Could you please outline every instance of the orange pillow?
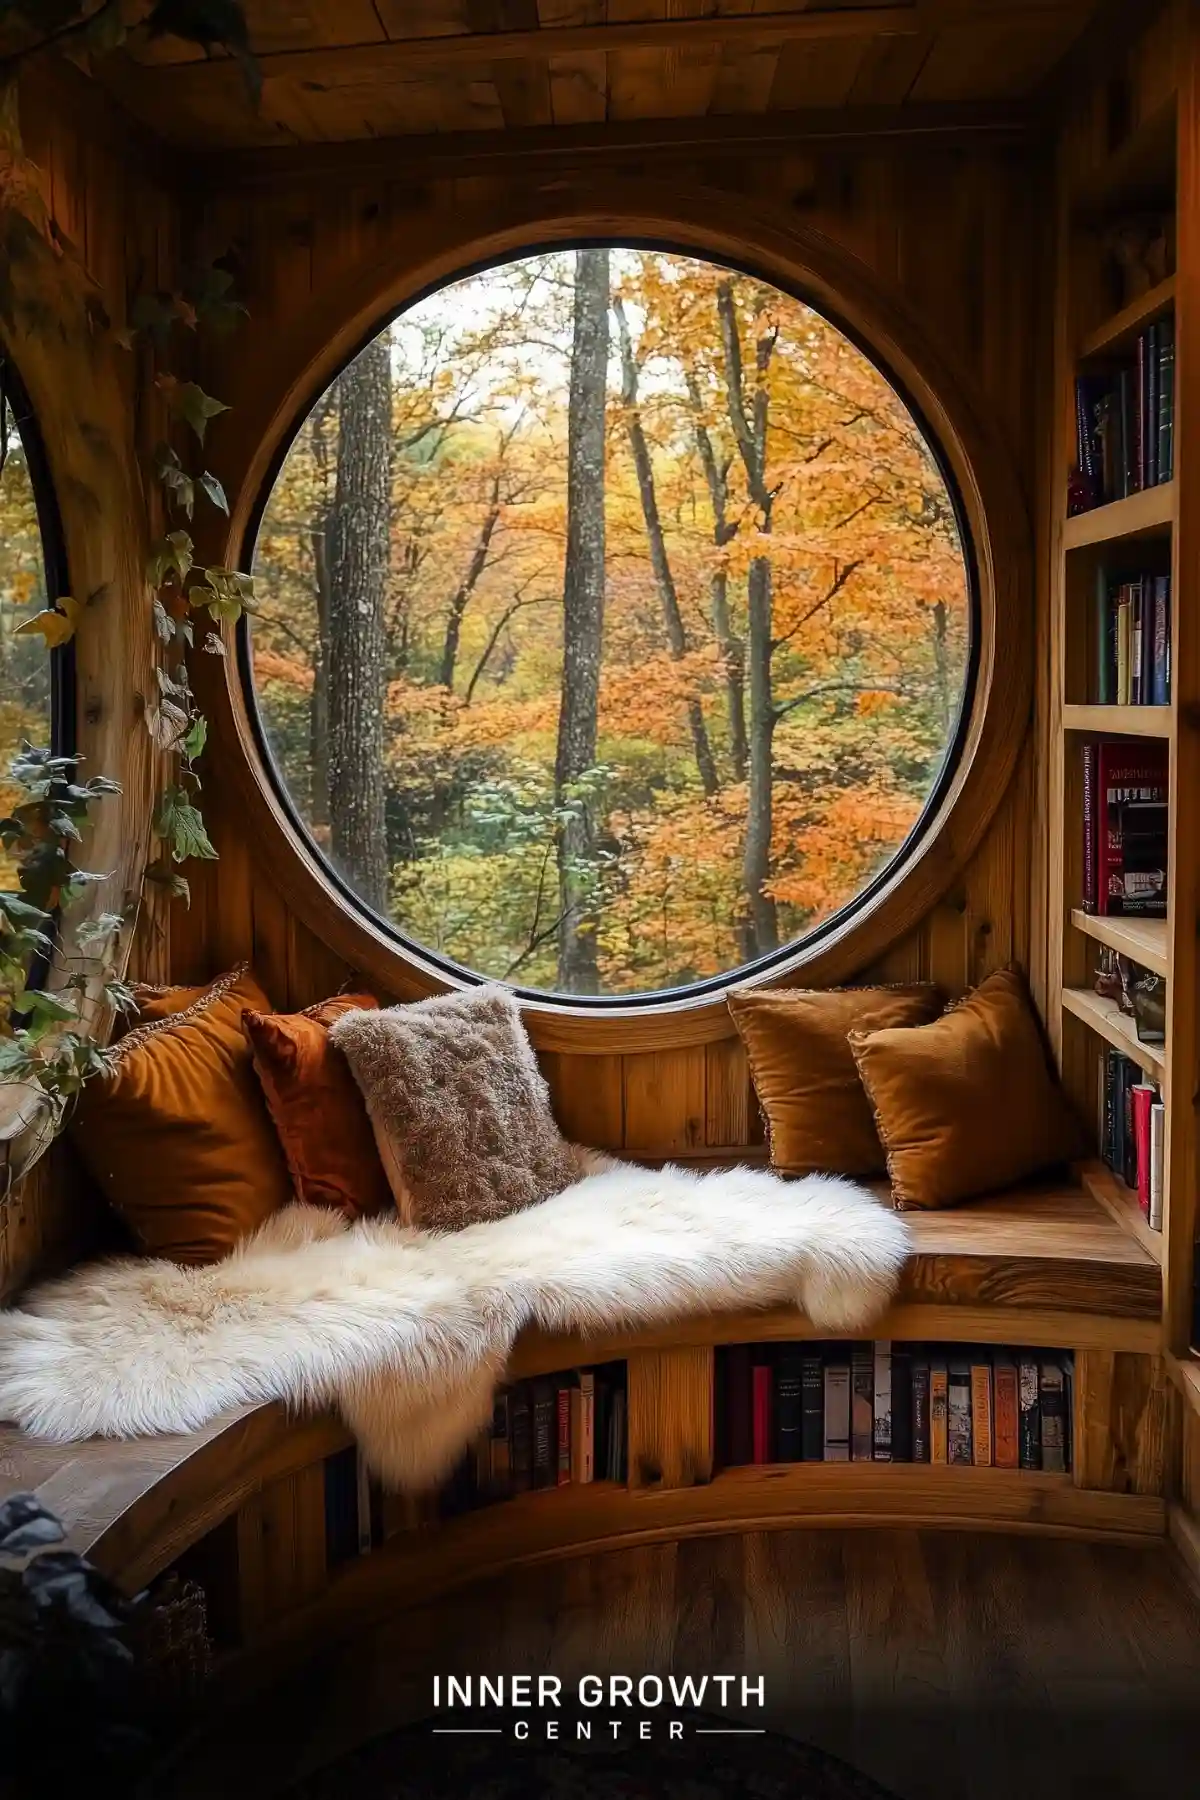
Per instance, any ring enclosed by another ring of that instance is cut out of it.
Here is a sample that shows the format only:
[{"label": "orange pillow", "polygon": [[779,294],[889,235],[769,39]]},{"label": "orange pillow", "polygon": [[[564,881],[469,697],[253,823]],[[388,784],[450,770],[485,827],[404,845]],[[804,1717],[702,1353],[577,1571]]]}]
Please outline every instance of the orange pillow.
[{"label": "orange pillow", "polygon": [[886,1160],[847,1038],[850,1030],[923,1025],[937,1016],[941,1006],[940,992],[932,983],[825,990],[735,989],[727,994],[730,1010],[747,1052],[755,1089],[767,1123],[772,1167],[791,1174],[822,1172],[857,1176],[882,1175]]},{"label": "orange pillow", "polygon": [[850,1042],[887,1154],[887,1165],[897,1208],[934,1208],[1004,1187],[1082,1153],[1082,1133],[1052,1073],[1038,1020],[1022,972],[1013,966],[995,973],[935,1022],[915,1028],[851,1032]]},{"label": "orange pillow", "polygon": [[285,1154],[298,1197],[308,1203],[341,1209],[351,1218],[390,1208],[392,1196],[362,1097],[343,1055],[329,1042],[329,1028],[345,1011],[378,1009],[378,1002],[370,995],[342,995],[292,1015],[248,1011],[242,1019],[261,1088]]},{"label": "orange pillow", "polygon": [[88,1169],[147,1253],[193,1264],[216,1262],[293,1196],[288,1171],[257,1082],[242,1023],[245,1011],[269,1009],[268,999],[243,964],[204,988],[162,990],[146,995],[142,1021],[118,1042],[114,1070],[86,1085],[80,1096],[72,1127],[75,1143]]}]

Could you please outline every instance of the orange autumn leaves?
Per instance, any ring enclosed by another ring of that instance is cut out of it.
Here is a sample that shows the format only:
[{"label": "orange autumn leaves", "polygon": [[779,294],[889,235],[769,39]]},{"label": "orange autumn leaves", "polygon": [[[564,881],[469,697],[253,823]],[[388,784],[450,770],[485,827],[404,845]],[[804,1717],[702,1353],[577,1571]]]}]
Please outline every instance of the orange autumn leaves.
[{"label": "orange autumn leaves", "polygon": [[[743,862],[755,766],[770,768],[769,864],[763,887],[777,906],[780,941],[796,937],[844,907],[893,856],[917,821],[954,733],[968,657],[967,579],[953,504],[935,460],[903,401],[851,341],[806,306],[750,278],[663,251],[615,250],[611,299],[624,309],[637,376],[635,406],[626,403],[614,309],[607,403],[605,610],[596,763],[575,795],[555,797],[554,758],[561,695],[572,252],[549,252],[468,279],[418,305],[392,329],[394,446],[386,623],[385,769],[392,913],[401,930],[480,972],[535,987],[555,986],[555,843],[564,805],[586,807],[594,823],[589,912],[605,992],[647,991],[722,973],[744,959],[748,905]],[[322,556],[337,440],[337,407],[327,396],[301,431],[271,496],[256,555],[263,614],[254,626],[255,680],[282,777],[320,837]],[[748,594],[753,567],[769,569],[768,722],[747,676]],[[730,392],[730,315],[750,430],[763,429],[765,493],[750,479]],[[653,545],[632,428],[647,446],[660,542]],[[698,722],[710,756],[706,777],[697,746]],[[679,614],[672,634],[664,571]],[[717,300],[723,283],[733,298],[724,320]]]}]

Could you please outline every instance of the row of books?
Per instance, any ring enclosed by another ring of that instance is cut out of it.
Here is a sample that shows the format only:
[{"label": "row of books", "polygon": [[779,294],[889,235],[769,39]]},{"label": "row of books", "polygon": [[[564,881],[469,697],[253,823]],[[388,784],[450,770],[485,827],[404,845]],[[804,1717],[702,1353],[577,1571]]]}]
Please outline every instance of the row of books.
[{"label": "row of books", "polygon": [[600,1480],[625,1481],[627,1473],[627,1388],[624,1362],[593,1369],[587,1368],[516,1384],[497,1393],[490,1427],[475,1449],[476,1486],[482,1498],[501,1499],[530,1490]]},{"label": "row of books", "polygon": [[955,1464],[1063,1472],[1071,1467],[1071,1391],[1074,1367],[1069,1352],[878,1341],[731,1347],[719,1354],[716,1391],[718,1460],[725,1465],[822,1461],[877,1461]]},{"label": "row of books", "polygon": [[1115,1049],[1107,1049],[1100,1068],[1100,1145],[1103,1161],[1137,1194],[1142,1212],[1152,1230],[1162,1231],[1165,1134],[1165,1107],[1159,1089],[1148,1081],[1139,1064]]},{"label": "row of books", "polygon": [[1147,573],[1118,579],[1101,567],[1097,576],[1096,693],[1099,704],[1136,705],[1167,705],[1170,699],[1171,585],[1169,575]]},{"label": "row of books", "polygon": [[1083,910],[1097,915],[1165,917],[1167,912],[1168,812],[1168,747],[1164,740],[1100,740],[1083,744]]},{"label": "row of books", "polygon": [[1138,337],[1131,362],[1108,372],[1081,374],[1075,383],[1079,485],[1078,503],[1083,509],[1112,502],[1171,480],[1174,472],[1175,333],[1173,320],[1167,319],[1150,326]]}]

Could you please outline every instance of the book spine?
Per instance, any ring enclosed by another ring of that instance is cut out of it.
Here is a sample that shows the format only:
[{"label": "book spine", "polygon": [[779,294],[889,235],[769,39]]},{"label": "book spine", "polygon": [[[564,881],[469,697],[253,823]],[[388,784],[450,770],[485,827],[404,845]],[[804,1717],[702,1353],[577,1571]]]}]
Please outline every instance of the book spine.
[{"label": "book spine", "polygon": [[948,1366],[948,1397],[947,1410],[948,1460],[950,1464],[970,1464],[972,1460],[971,1374],[969,1363],[952,1359]]},{"label": "book spine", "polygon": [[1159,481],[1159,436],[1158,431],[1160,360],[1160,331],[1156,322],[1150,326],[1146,334],[1146,388],[1145,405],[1146,485],[1155,487]]},{"label": "book spine", "polygon": [[510,1394],[502,1393],[495,1398],[489,1441],[489,1484],[492,1494],[499,1498],[507,1498],[511,1491],[511,1451]]},{"label": "book spine", "polygon": [[1130,704],[1131,686],[1130,676],[1132,653],[1132,596],[1130,584],[1124,582],[1118,590],[1116,610],[1116,700],[1119,705]]},{"label": "book spine", "polygon": [[854,1344],[851,1354],[852,1388],[851,1439],[852,1461],[871,1461],[873,1452],[873,1354],[871,1344]]},{"label": "book spine", "polygon": [[1112,586],[1107,568],[1099,566],[1096,572],[1094,629],[1096,653],[1096,692],[1098,704],[1111,704],[1113,700],[1113,688],[1111,656],[1112,646],[1111,626],[1113,610],[1112,605]]},{"label": "book spine", "polygon": [[1117,431],[1116,468],[1117,485],[1114,498],[1125,498],[1136,491],[1137,469],[1136,458],[1136,377],[1134,368],[1126,367],[1118,372],[1115,422]]},{"label": "book spine", "polygon": [[1151,703],[1155,705],[1169,705],[1170,581],[1168,576],[1156,576],[1153,583],[1154,600]]},{"label": "book spine", "polygon": [[821,1354],[816,1351],[805,1351],[802,1362],[802,1453],[804,1461],[820,1461],[823,1457],[825,1434],[824,1403],[824,1374]]},{"label": "book spine", "polygon": [[1137,1153],[1134,1123],[1134,1109],[1133,1090],[1140,1077],[1140,1071],[1129,1059],[1125,1059],[1123,1073],[1122,1105],[1123,1111],[1123,1145],[1122,1178],[1127,1186],[1135,1190],[1137,1185]]},{"label": "book spine", "polygon": [[1147,341],[1144,332],[1136,340],[1131,402],[1132,418],[1132,452],[1131,459],[1133,478],[1130,491],[1141,490],[1146,484],[1147,451],[1146,436],[1147,371],[1146,365]]},{"label": "book spine", "polygon": [[1085,912],[1096,913],[1098,900],[1097,877],[1097,814],[1096,801],[1097,779],[1097,747],[1093,741],[1086,741],[1082,747],[1083,877],[1082,907]]},{"label": "book spine", "polygon": [[752,1399],[753,1429],[752,1460],[754,1464],[766,1464],[772,1460],[771,1426],[772,1422],[772,1383],[773,1371],[769,1365],[761,1363],[754,1366],[752,1374]]},{"label": "book spine", "polygon": [[1142,682],[1144,645],[1144,584],[1140,581],[1132,581],[1130,585],[1130,626],[1129,689],[1128,700],[1131,705],[1142,704],[1143,688]]},{"label": "book spine", "polygon": [[994,1459],[996,1468],[1018,1469],[1020,1465],[1019,1424],[1019,1390],[1017,1365],[1013,1358],[1005,1352],[997,1352],[994,1361]]},{"label": "book spine", "polygon": [[993,1461],[992,1380],[991,1364],[978,1361],[972,1363],[970,1372],[971,1396],[972,1459],[976,1466],[991,1466]]},{"label": "book spine", "polygon": [[913,1414],[913,1349],[908,1343],[892,1346],[891,1363],[891,1421],[892,1461],[899,1463],[911,1463],[914,1459],[913,1439],[914,1435]]},{"label": "book spine", "polygon": [[534,1383],[532,1403],[532,1472],[534,1488],[545,1488],[555,1485],[557,1460],[556,1392],[552,1383],[539,1381]]},{"label": "book spine", "polygon": [[1152,1109],[1157,1098],[1156,1089],[1144,1082],[1138,1082],[1131,1088],[1134,1132],[1136,1188],[1141,1209],[1148,1222],[1150,1214],[1151,1158],[1150,1134]]},{"label": "book spine", "polygon": [[913,1436],[913,1462],[928,1463],[931,1459],[930,1380],[930,1362],[924,1354],[914,1355],[912,1370]]},{"label": "book spine", "polygon": [[1164,320],[1160,325],[1159,370],[1159,410],[1158,421],[1159,431],[1158,462],[1159,482],[1167,482],[1173,479],[1174,473],[1175,347],[1173,321]]},{"label": "book spine", "polygon": [[1151,1110],[1150,1133],[1150,1161],[1151,1165],[1149,1210],[1148,1221],[1153,1230],[1161,1232],[1163,1227],[1164,1160],[1165,1154],[1165,1107],[1161,1101],[1156,1101]]},{"label": "book spine", "polygon": [[873,1460],[886,1462],[893,1460],[893,1363],[892,1346],[888,1340],[880,1340],[874,1346],[873,1391]]},{"label": "book spine", "polygon": [[527,1387],[519,1386],[510,1396],[511,1468],[511,1487],[514,1494],[528,1491],[532,1484],[532,1411],[530,1395]]},{"label": "book spine", "polygon": [[1105,1049],[1102,1065],[1102,1106],[1100,1136],[1101,1159],[1111,1168],[1115,1168],[1115,1100],[1119,1053],[1111,1048]]},{"label": "book spine", "polygon": [[776,1459],[781,1462],[798,1462],[803,1460],[803,1354],[796,1350],[786,1349],[781,1353],[777,1369],[776,1394]]},{"label": "book spine", "polygon": [[1019,1422],[1019,1468],[1026,1470],[1037,1470],[1041,1468],[1041,1451],[1038,1364],[1031,1356],[1021,1355],[1018,1368]]},{"label": "book spine", "polygon": [[729,1461],[732,1466],[743,1466],[753,1462],[753,1414],[751,1353],[748,1346],[737,1345],[730,1349],[727,1362],[727,1385],[726,1404],[729,1443],[728,1450]]},{"label": "book spine", "polygon": [[1048,1472],[1066,1473],[1066,1401],[1063,1369],[1059,1363],[1047,1360],[1042,1362],[1040,1369],[1040,1396],[1042,1469]]},{"label": "book spine", "polygon": [[851,1370],[848,1362],[832,1362],[824,1367],[824,1428],[823,1461],[850,1461],[851,1379]]},{"label": "book spine", "polygon": [[942,1359],[933,1359],[930,1368],[930,1425],[931,1463],[945,1465],[948,1461],[948,1366]]},{"label": "book spine", "polygon": [[560,1385],[556,1391],[556,1485],[561,1486],[569,1485],[572,1479],[571,1400],[572,1390],[568,1385]]}]

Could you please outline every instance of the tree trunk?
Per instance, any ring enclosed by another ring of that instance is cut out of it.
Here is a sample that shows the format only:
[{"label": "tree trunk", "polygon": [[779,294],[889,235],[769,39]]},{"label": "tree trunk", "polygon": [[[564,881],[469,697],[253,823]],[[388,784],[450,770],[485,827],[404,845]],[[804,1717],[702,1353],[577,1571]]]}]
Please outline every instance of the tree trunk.
[{"label": "tree trunk", "polygon": [[439,675],[439,683],[448,690],[453,690],[462,623],[471,597],[486,566],[491,544],[500,515],[500,475],[498,471],[493,482],[488,507],[470,563],[461,583],[452,598],[447,617]]},{"label": "tree trunk", "polygon": [[[672,661],[681,661],[687,653],[688,644],[658,507],[652,459],[638,404],[638,371],[623,304],[619,298],[614,304],[621,350],[622,390],[626,427],[634,462],[648,544]],[[714,796],[720,786],[699,696],[692,696],[687,703],[687,714],[697,768],[705,796]]]},{"label": "tree trunk", "polygon": [[369,345],[339,378],[339,430],[335,494],[328,534],[331,599],[329,646],[329,792],[332,858],[357,892],[376,911],[387,914],[388,864],[384,803],[383,726],[387,676],[384,607],[389,558],[390,469],[392,444],[390,346],[386,335]]},{"label": "tree trunk", "polygon": [[[712,623],[724,667],[730,742],[730,753],[736,781],[747,779],[748,751],[744,703],[745,645],[733,632],[728,597],[728,574],[722,567],[713,571],[710,584]],[[695,377],[688,373],[687,384],[693,413],[694,433],[709,492],[713,521],[713,542],[718,550],[724,549],[737,534],[737,526],[728,519],[728,462],[719,462],[705,423],[701,396]]]},{"label": "tree trunk", "polygon": [[330,612],[329,523],[330,508],[328,427],[334,413],[337,388],[335,383],[321,396],[310,417],[312,455],[322,497],[309,529],[314,568],[316,629],[313,651],[313,682],[309,720],[310,766],[310,825],[324,842],[329,826],[328,753],[328,683]]},{"label": "tree trunk", "polygon": [[[751,563],[748,578],[747,672],[750,704],[748,748],[748,811],[743,853],[744,916],[741,930],[743,955],[748,959],[767,954],[779,947],[777,905],[766,889],[770,878],[773,823],[773,741],[777,715],[773,698],[772,661],[774,652],[772,570],[771,557],[759,555]],[[763,305],[757,309],[759,329],[755,347],[755,388],[751,409],[747,412],[739,325],[731,280],[718,286],[717,301],[729,419],[742,461],[750,497],[758,512],[758,533],[764,538],[771,532],[773,497],[766,485],[769,392],[767,376],[775,344],[775,329],[762,323]]]},{"label": "tree trunk", "polygon": [[556,801],[560,817],[557,846],[559,882],[558,985],[565,992],[595,994],[599,987],[592,891],[595,870],[593,802],[571,790],[596,761],[605,592],[605,440],[609,289],[609,251],[583,250],[576,252],[573,336],[569,393],[566,555],[565,559],[562,687],[555,771]]}]

